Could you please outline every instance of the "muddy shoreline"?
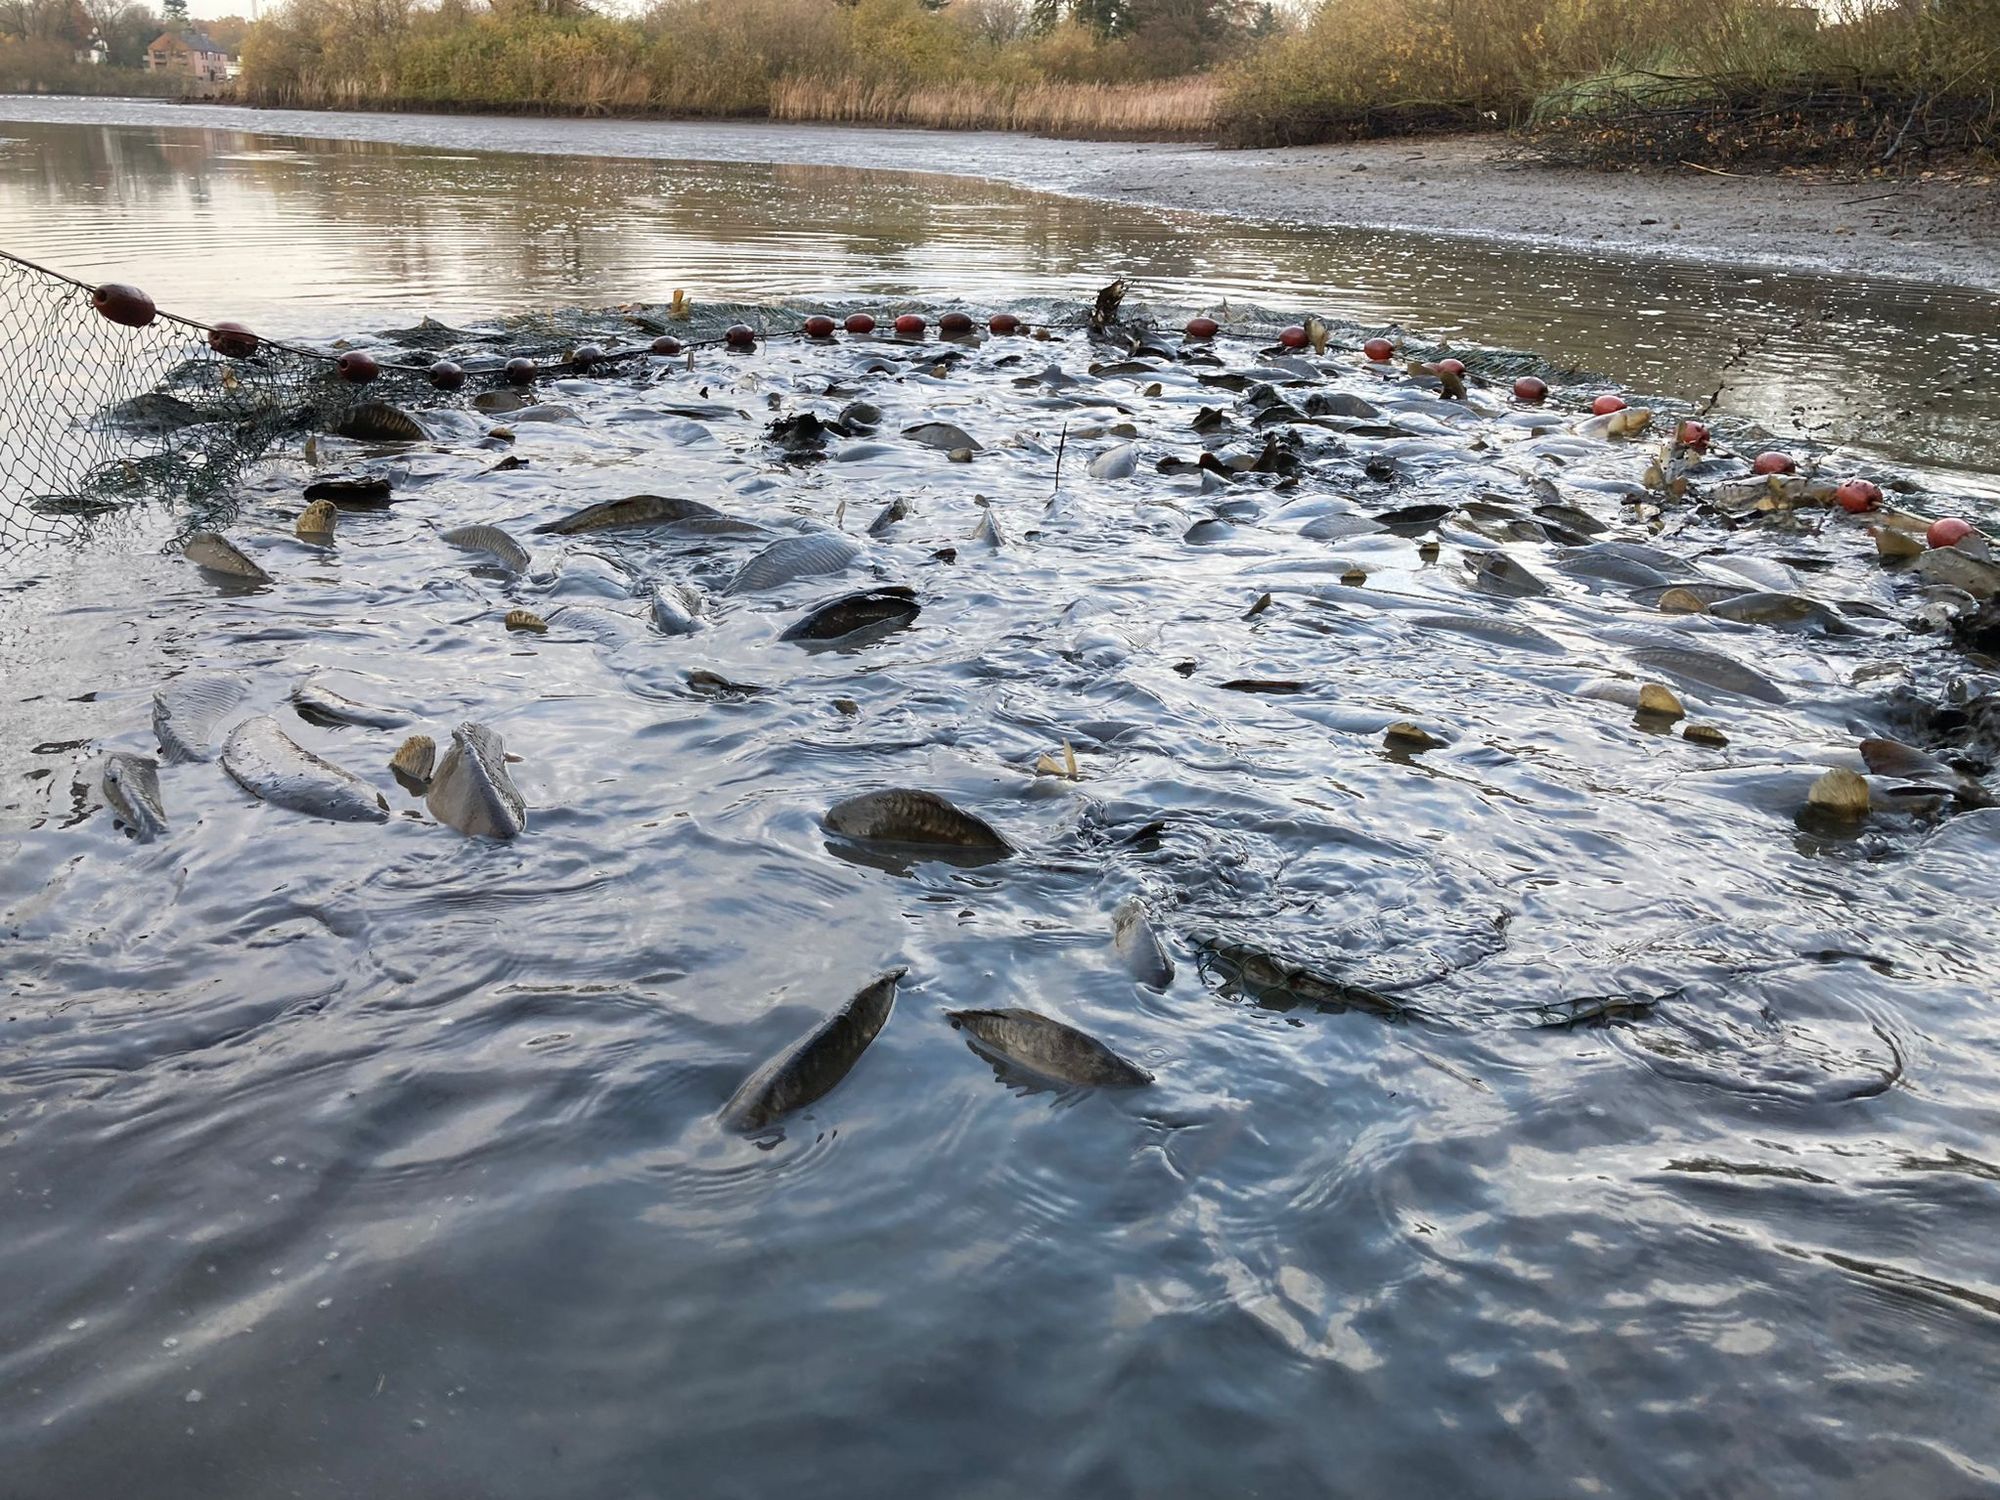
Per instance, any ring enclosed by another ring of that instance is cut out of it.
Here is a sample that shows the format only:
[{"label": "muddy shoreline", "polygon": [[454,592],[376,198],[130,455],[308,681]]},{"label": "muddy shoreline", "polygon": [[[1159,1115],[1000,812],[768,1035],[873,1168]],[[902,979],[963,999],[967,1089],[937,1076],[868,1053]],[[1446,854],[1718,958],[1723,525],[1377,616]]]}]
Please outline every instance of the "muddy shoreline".
[{"label": "muddy shoreline", "polygon": [[526,154],[788,163],[950,173],[1058,193],[1261,222],[1419,232],[1695,263],[1772,268],[2000,291],[2000,175],[1977,172],[1908,180],[1800,173],[1741,178],[1706,172],[1600,174],[1532,165],[1505,138],[1477,136],[1232,152],[1205,145],[1077,142],[1004,134],[758,122],[645,121],[498,116],[286,111],[147,101],[0,96],[0,120],[185,126]]}]

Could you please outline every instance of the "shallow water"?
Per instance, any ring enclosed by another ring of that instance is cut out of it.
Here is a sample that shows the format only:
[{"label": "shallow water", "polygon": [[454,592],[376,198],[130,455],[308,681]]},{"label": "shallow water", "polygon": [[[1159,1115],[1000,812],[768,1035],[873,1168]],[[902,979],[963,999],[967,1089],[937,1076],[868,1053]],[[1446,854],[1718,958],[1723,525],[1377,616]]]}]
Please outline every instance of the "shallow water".
[{"label": "shallow water", "polygon": [[[1695,402],[1720,388],[1724,409],[1771,432],[2000,473],[1993,433],[2000,420],[2000,296],[1868,280],[1661,262],[1387,231],[1313,230],[1151,210],[924,172],[857,170],[844,150],[839,166],[629,158],[620,152],[790,152],[757,127],[568,122],[570,148],[606,156],[517,155],[466,148],[517,123],[442,117],[386,121],[413,144],[309,138],[329,117],[207,108],[183,113],[236,128],[118,123],[159,113],[154,104],[0,98],[0,246],[89,279],[141,280],[164,306],[204,319],[240,318],[269,333],[329,336],[431,316],[454,320],[552,306],[659,300],[680,285],[699,301],[902,293],[993,308],[1025,296],[1086,295],[1117,275],[1160,304],[1302,308],[1357,325],[1401,324],[1428,337],[1531,351],[1551,369],[1588,371],[1640,391]],[[1033,172],[1009,156],[1009,137],[969,137],[967,167]],[[856,132],[892,161],[898,132]],[[799,131],[817,143],[840,132]]]},{"label": "shallow water", "polygon": [[[1580,438],[1477,392],[1470,408],[1336,358],[1283,393],[1361,395],[1403,432],[1298,426],[1301,478],[1162,476],[1204,405],[1228,412],[1223,454],[1261,448],[1252,406],[1198,376],[1264,367],[1249,344],[1111,377],[1076,333],[968,351],[782,343],[545,388],[574,413],[495,443],[471,414],[432,416],[437,443],[385,454],[317,438],[317,457],[394,474],[403,503],[343,516],[331,550],[290,538],[305,462],[281,455],[229,531],[276,581],[230,586],[153,547],[167,519],[142,512],[93,549],[14,569],[0,611],[6,682],[0,1074],[10,1232],[0,1239],[0,1440],[17,1494],[109,1494],[143,1464],[150,1495],[753,1495],[800,1482],[842,1495],[1958,1495],[2000,1491],[1985,1395],[2000,1372],[2000,1286],[1992,1265],[1996,814],[1880,814],[1856,830],[1801,827],[1805,787],[1895,720],[1885,662],[1936,695],[1966,659],[1901,627],[1916,592],[1838,512],[1732,534],[1678,506],[1655,536],[1618,497],[1653,447]],[[372,782],[396,810],[386,826],[322,822],[255,801],[212,763],[162,767],[169,834],[133,844],[98,803],[93,766],[107,749],[152,754],[151,693],[194,668],[238,671],[291,736]],[[1805,559],[1800,589],[1888,610],[1826,640],[1646,609],[1535,541],[1507,549],[1549,592],[1515,599],[1473,586],[1498,503],[1525,520],[1538,477],[1621,538],[1658,544],[1714,580],[1740,557]],[[880,971],[910,968],[889,1024],[849,1077],[771,1143],[726,1134],[715,1116],[750,1070]],[[517,841],[471,840],[435,823],[386,774],[401,735],[469,719],[503,734],[530,813]],[[1078,1096],[1005,1087],[941,1013],[1013,1004],[1079,1025],[1158,1077],[1149,1089]],[[984,865],[909,859],[832,840],[820,818],[857,789],[934,788],[997,825],[1020,852]],[[1666,645],[1715,651],[1768,675],[1784,701],[1681,685],[1691,714],[1732,741],[1701,749],[1598,694],[1651,677],[1633,653]],[[1208,943],[1244,944],[1400,998],[1401,1022],[1231,987]],[[919,591],[916,623],[866,643],[812,652],[777,638],[805,606],[879,578]],[[765,534],[532,533],[582,505],[639,492],[698,496]],[[731,595],[742,562],[797,528],[842,528],[865,549],[844,574]],[[883,408],[879,431],[797,462],[765,440],[767,421],[860,398]],[[1142,895],[1178,967],[1163,993],[1134,984],[1110,947],[1112,908]],[[1457,506],[1431,564],[1412,533],[1306,538],[1312,520],[1430,502]],[[408,726],[315,728],[286,700],[308,672]],[[643,585],[657,577],[709,590],[706,627],[669,638],[646,622]],[[501,524],[532,550],[525,576],[484,569],[437,529]],[[941,418],[986,445],[965,465],[900,434]],[[1132,479],[1089,477],[1123,422],[1141,449]],[[1408,717],[1448,742],[1415,757],[1384,749],[1383,727]],[[1652,1007],[1601,1026],[1551,1025],[1609,995]],[[1067,741],[1082,781],[1031,774]],[[510,606],[550,617],[542,638],[501,628]],[[891,496],[915,512],[877,538],[864,528]],[[1230,690],[1236,679],[1296,679],[1291,695]],[[1019,386],[1053,361],[1081,387]],[[704,693],[697,670],[759,691]],[[971,540],[985,509],[1007,544]]]}]

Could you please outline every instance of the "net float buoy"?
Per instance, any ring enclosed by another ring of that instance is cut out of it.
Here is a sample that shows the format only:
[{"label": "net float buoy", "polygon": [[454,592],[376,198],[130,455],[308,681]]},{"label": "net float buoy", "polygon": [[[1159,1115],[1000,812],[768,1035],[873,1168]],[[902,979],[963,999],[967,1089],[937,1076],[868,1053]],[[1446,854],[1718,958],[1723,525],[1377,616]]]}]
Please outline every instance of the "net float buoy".
[{"label": "net float buoy", "polygon": [[1974,534],[1974,529],[1968,522],[1956,517],[1945,517],[1933,522],[1926,532],[1927,544],[1934,549],[1953,547],[1959,542]]},{"label": "net float buoy", "polygon": [[459,389],[464,384],[465,375],[463,370],[457,363],[447,360],[441,360],[432,364],[427,371],[428,378],[435,388],[448,391]]},{"label": "net float buoy", "polygon": [[1546,399],[1549,389],[1546,382],[1534,375],[1525,375],[1516,379],[1513,388],[1515,398],[1520,401],[1532,404],[1539,404]]},{"label": "net float buoy", "polygon": [[538,372],[535,363],[526,357],[515,357],[508,360],[503,367],[504,378],[511,383],[517,385],[533,384]]},{"label": "net float buoy", "polygon": [[1466,372],[1466,367],[1462,361],[1454,357],[1448,357],[1437,361],[1436,368],[1440,373],[1454,375],[1462,377]]},{"label": "net float buoy", "polygon": [[755,347],[756,339],[756,332],[746,324],[736,324],[727,329],[724,336],[727,347],[737,350],[748,350]]},{"label": "net float buoy", "polygon": [[830,316],[814,315],[805,319],[802,332],[810,338],[823,340],[833,338],[838,326]]},{"label": "net float buoy", "polygon": [[380,370],[377,361],[363,351],[351,350],[341,354],[336,361],[336,369],[340,379],[353,384],[368,384],[379,376]]},{"label": "net float buoy", "polygon": [[1836,502],[1847,512],[1856,514],[1880,507],[1884,495],[1880,488],[1872,482],[1858,477],[1848,479],[1839,486],[1835,493]]},{"label": "net float buoy", "polygon": [[1796,461],[1788,454],[1777,451],[1768,451],[1758,455],[1752,462],[1752,472],[1757,475],[1777,475],[1794,473],[1797,468]]},{"label": "net float buoy", "polygon": [[208,335],[208,344],[212,351],[224,357],[246,359],[255,355],[260,343],[258,336],[241,323],[227,321],[214,324]]},{"label": "net float buoy", "polygon": [[1594,415],[1605,416],[1627,409],[1628,404],[1622,397],[1611,394],[1599,395],[1593,402],[1591,409]]},{"label": "net float buoy", "polygon": [[923,337],[926,327],[925,319],[916,314],[910,313],[896,317],[894,324],[894,331],[899,338],[918,339]]},{"label": "net float buoy", "polygon": [[650,347],[653,355],[670,356],[681,354],[683,347],[681,341],[671,336],[663,336],[653,339]]},{"label": "net float buoy", "polygon": [[1216,319],[1205,316],[1199,316],[1189,319],[1184,326],[1184,334],[1189,340],[1208,341],[1213,339],[1220,333],[1220,326]]},{"label": "net float buoy", "polygon": [[1310,337],[1302,325],[1290,325],[1280,331],[1277,337],[1278,344],[1287,349],[1300,349],[1306,347]]},{"label": "net float buoy", "polygon": [[993,315],[989,320],[988,326],[991,333],[997,336],[1006,336],[1018,333],[1022,325],[1019,316],[1004,312]]},{"label": "net float buoy", "polygon": [[141,289],[125,284],[106,284],[96,288],[91,295],[94,309],[109,321],[134,328],[143,328],[153,321],[157,310],[153,299]]},{"label": "net float buoy", "polygon": [[1375,363],[1385,363],[1391,360],[1395,351],[1394,346],[1389,339],[1377,337],[1369,340],[1362,346],[1365,357]]},{"label": "net float buoy", "polygon": [[1681,446],[1697,452],[1704,452],[1709,444],[1711,434],[1708,425],[1695,419],[1685,419],[1679,425],[1676,432],[1676,441]]},{"label": "net float buoy", "polygon": [[602,347],[594,344],[586,344],[575,349],[571,357],[571,363],[578,369],[588,369],[605,358],[606,354]]},{"label": "net float buoy", "polygon": [[947,312],[940,317],[938,325],[941,334],[952,337],[959,337],[971,333],[973,326],[973,320],[969,315],[962,312]]},{"label": "net float buoy", "polygon": [[876,320],[868,313],[854,313],[847,316],[844,323],[845,332],[854,335],[864,335],[872,333],[876,327]]}]

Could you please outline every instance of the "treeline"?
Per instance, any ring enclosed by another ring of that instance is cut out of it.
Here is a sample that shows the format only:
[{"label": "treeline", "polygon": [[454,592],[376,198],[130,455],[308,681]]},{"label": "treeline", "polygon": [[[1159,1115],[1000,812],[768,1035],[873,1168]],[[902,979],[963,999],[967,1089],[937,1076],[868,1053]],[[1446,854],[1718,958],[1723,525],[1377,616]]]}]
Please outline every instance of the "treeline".
[{"label": "treeline", "polygon": [[596,14],[570,0],[442,0],[291,0],[253,31],[245,47],[242,93],[253,102],[305,106],[401,105],[696,115],[762,115],[920,123],[1007,124],[1088,134],[1211,132],[1216,90],[1186,81],[1242,58],[1279,28],[1278,10],[1260,0],[725,0],[662,0],[637,19]]},{"label": "treeline", "polygon": [[1522,128],[1563,160],[1609,164],[1640,160],[1882,160],[1914,147],[2000,151],[2000,0],[1546,0],[1329,0],[1294,34],[1274,40],[1233,76],[1224,107],[1223,134],[1235,144],[1284,144],[1413,130],[1494,127]]},{"label": "treeline", "polygon": [[[67,92],[93,94],[144,94],[169,96],[184,92],[189,80],[170,74],[151,74],[144,71],[145,49],[165,30],[191,24],[135,0],[0,0],[0,92]],[[238,16],[201,23],[199,28],[227,50],[236,50],[251,24]],[[92,43],[102,43],[103,62],[90,61]]]},{"label": "treeline", "polygon": [[[239,98],[267,105],[732,116],[1036,130],[1073,136],[1203,137],[1234,145],[1280,145],[1439,129],[1521,129],[1566,161],[1906,160],[1934,151],[2000,151],[2000,0],[1445,0],[1323,0],[1315,6],[1247,0],[657,0],[640,16],[601,14],[586,0],[284,0],[243,39]],[[103,85],[107,75],[71,61],[82,37],[103,36],[116,63],[137,60],[162,18],[132,0],[0,0],[0,87]]]}]

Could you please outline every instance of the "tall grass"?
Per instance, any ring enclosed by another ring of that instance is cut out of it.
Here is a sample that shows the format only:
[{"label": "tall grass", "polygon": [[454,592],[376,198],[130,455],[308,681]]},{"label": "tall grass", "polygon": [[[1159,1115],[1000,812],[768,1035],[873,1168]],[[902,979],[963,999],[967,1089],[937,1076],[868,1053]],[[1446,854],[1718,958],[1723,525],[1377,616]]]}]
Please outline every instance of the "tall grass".
[{"label": "tall grass", "polygon": [[852,77],[788,77],[771,86],[770,115],[787,120],[907,125],[944,129],[979,129],[1025,131],[1079,139],[1205,139],[1214,135],[1222,86],[1212,78],[1196,77],[1135,84],[1044,82],[1022,84],[969,82],[927,86]]},{"label": "tall grass", "polygon": [[[1226,145],[1282,145],[1407,131],[1523,127],[1582,135],[1623,115],[1672,122],[1674,110],[1726,109],[1733,124],[1627,130],[1633,155],[1782,153],[1821,139],[1879,152],[1891,112],[1900,110],[1895,149],[1988,142],[2000,110],[2000,0],[1698,0],[1329,0],[1250,50],[1243,30],[1209,36],[1165,24],[1208,0],[1130,0],[1133,13],[1159,22],[1105,38],[1070,20],[1041,30],[993,24],[1010,0],[960,0],[935,10],[923,0],[659,0],[641,17],[592,13],[578,0],[286,0],[246,39],[240,93],[252,103],[725,116],[1023,130],[1080,137],[1218,138]],[[1808,121],[1801,130],[1768,128],[1788,108]]]}]

